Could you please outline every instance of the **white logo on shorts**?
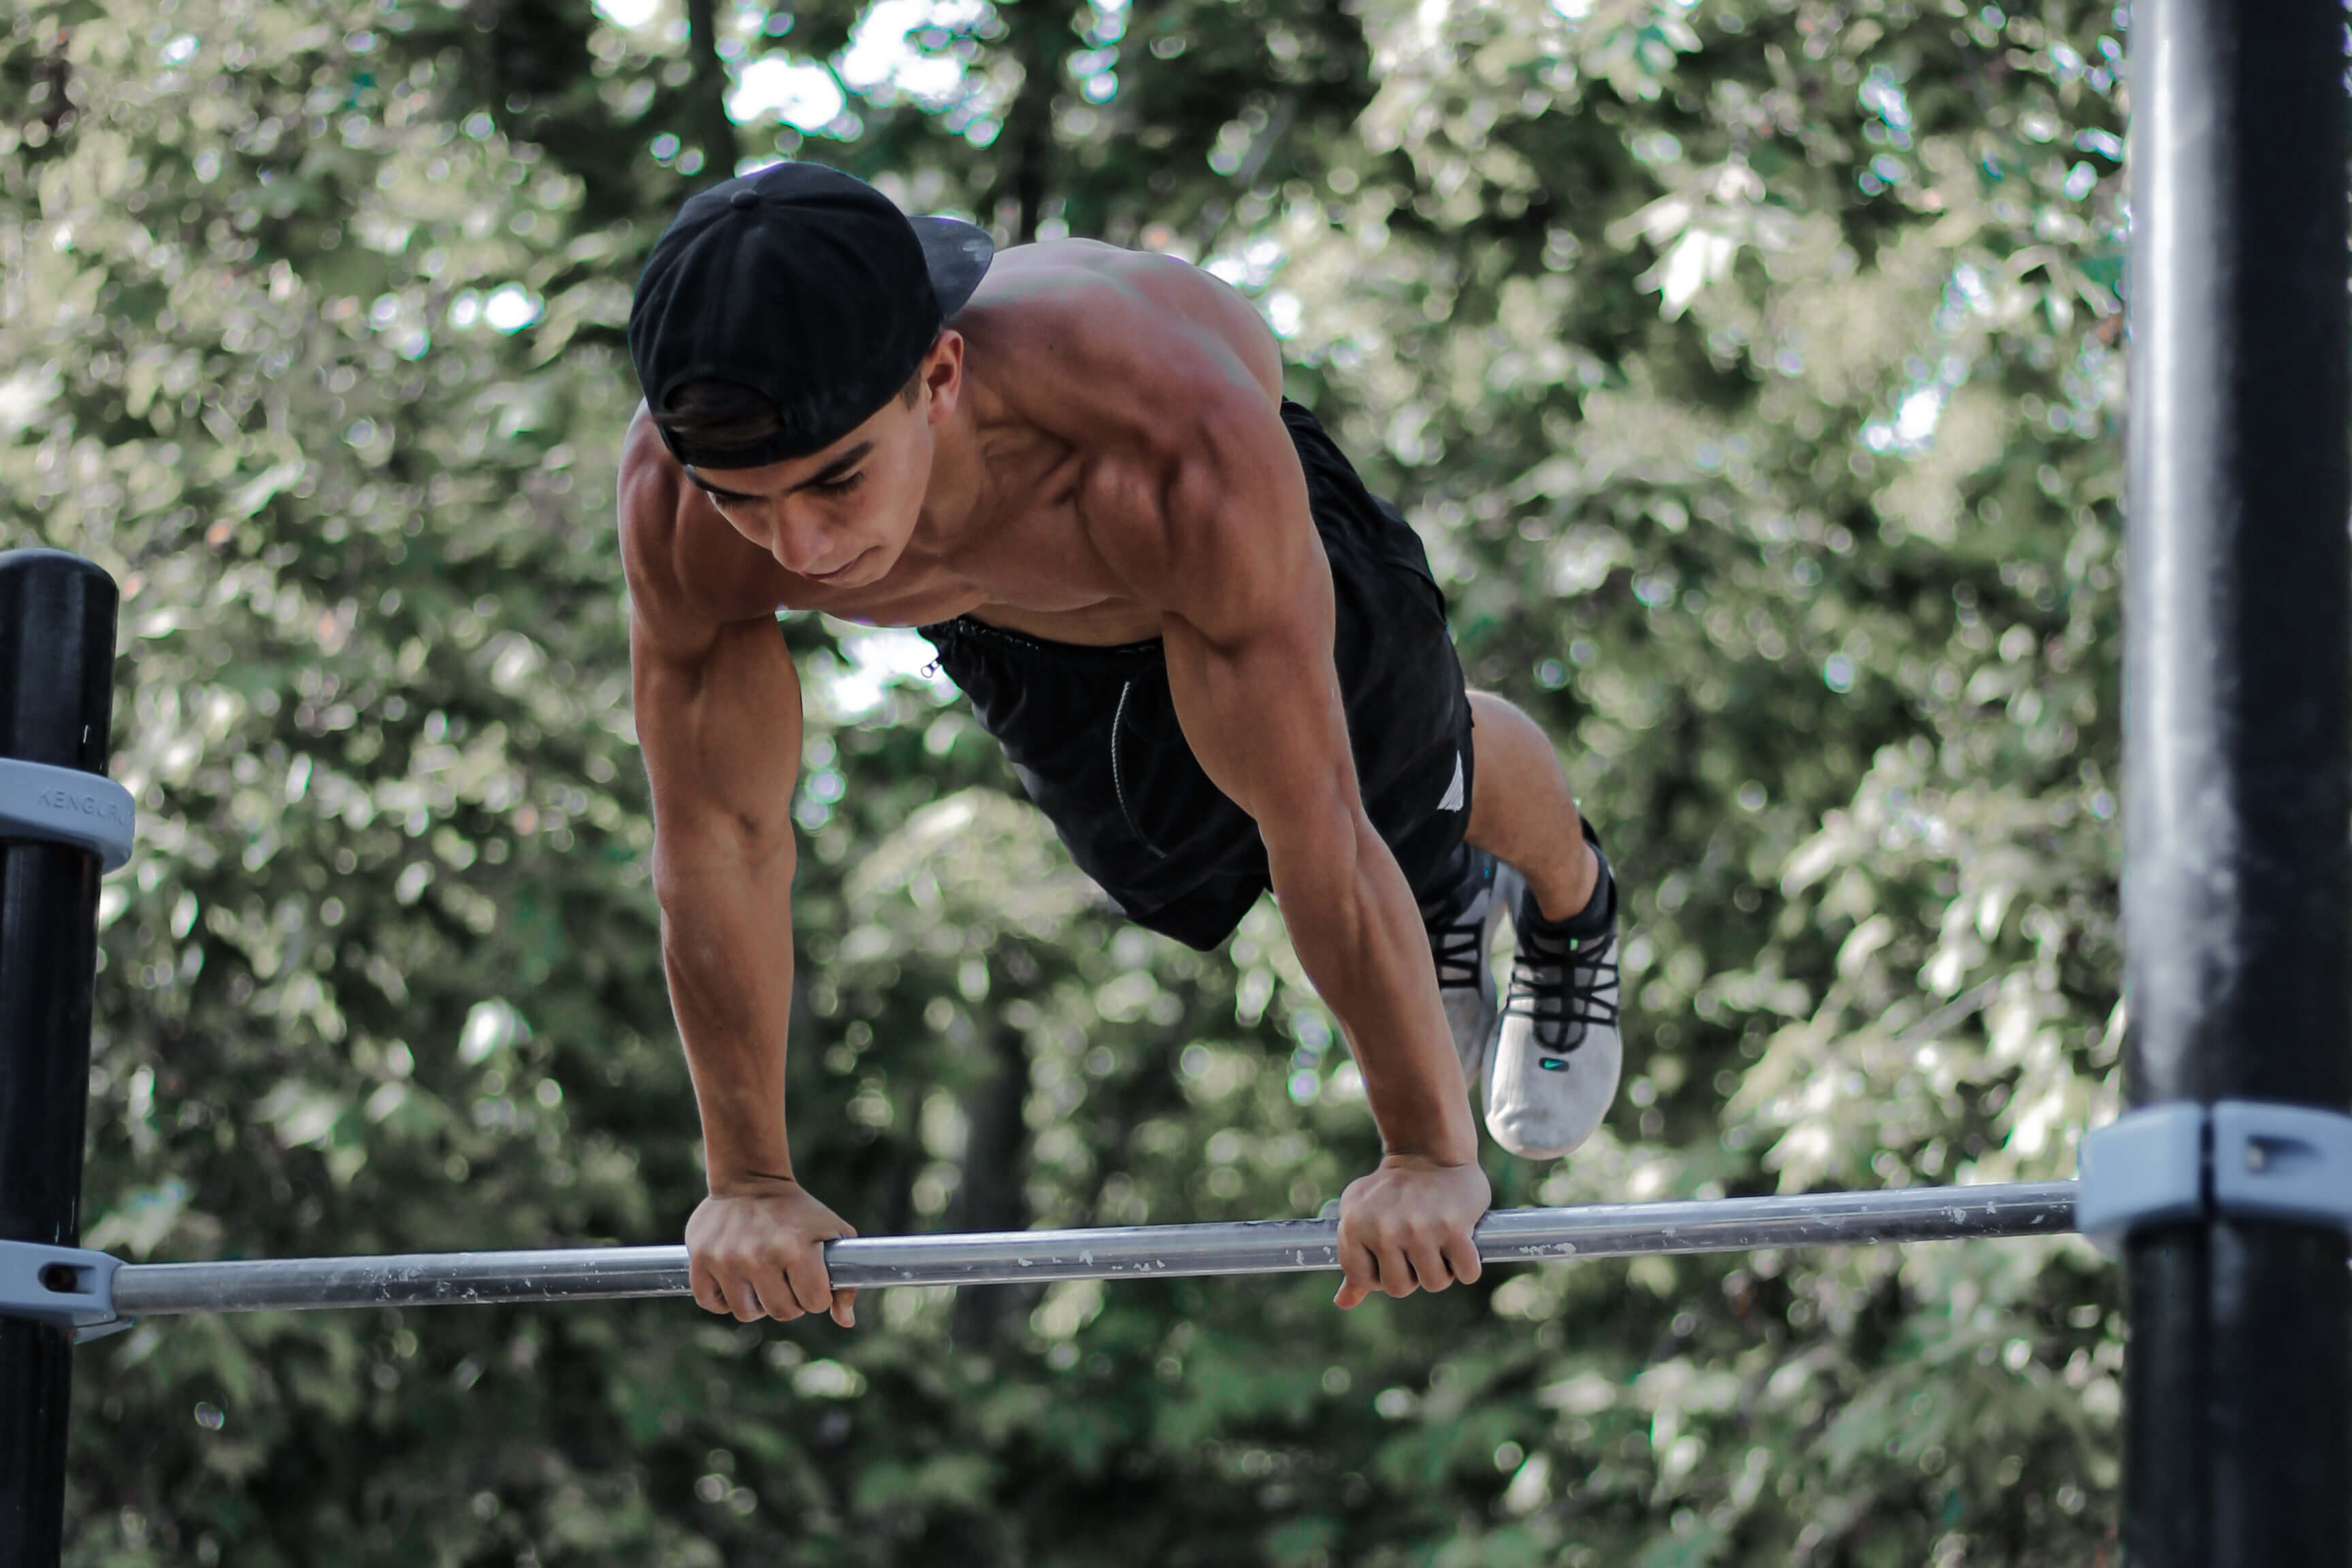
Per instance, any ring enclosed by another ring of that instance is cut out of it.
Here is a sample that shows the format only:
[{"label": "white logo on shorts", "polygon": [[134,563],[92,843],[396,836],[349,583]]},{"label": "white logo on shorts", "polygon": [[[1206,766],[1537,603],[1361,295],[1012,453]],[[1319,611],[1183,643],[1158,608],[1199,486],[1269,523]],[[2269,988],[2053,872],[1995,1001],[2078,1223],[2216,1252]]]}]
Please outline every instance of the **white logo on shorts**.
[{"label": "white logo on shorts", "polygon": [[1439,811],[1451,812],[1464,809],[1465,802],[1465,777],[1461,756],[1457,750],[1454,768],[1451,781],[1438,806]]}]

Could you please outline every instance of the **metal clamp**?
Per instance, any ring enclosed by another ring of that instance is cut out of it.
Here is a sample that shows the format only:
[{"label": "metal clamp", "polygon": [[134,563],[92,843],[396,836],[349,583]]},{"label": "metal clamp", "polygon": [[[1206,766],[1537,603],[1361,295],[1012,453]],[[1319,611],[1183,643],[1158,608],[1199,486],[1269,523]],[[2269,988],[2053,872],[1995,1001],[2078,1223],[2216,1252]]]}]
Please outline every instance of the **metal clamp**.
[{"label": "metal clamp", "polygon": [[2135,1110],[2087,1134],[2081,1143],[2076,1227],[2111,1256],[2119,1253],[2124,1237],[2138,1228],[2219,1215],[2328,1226],[2352,1233],[2352,1115],[2309,1106],[2226,1100],[2210,1106],[2177,1101]]},{"label": "metal clamp", "polygon": [[129,859],[133,843],[135,810],[132,795],[121,785],[100,774],[10,758],[0,758],[0,837],[26,837],[67,844],[100,855],[103,871],[116,870]]},{"label": "metal clamp", "polygon": [[0,1239],[0,1316],[23,1318],[73,1331],[78,1342],[128,1330],[135,1320],[120,1317],[114,1302],[114,1279],[121,1260],[103,1252],[31,1242]]}]

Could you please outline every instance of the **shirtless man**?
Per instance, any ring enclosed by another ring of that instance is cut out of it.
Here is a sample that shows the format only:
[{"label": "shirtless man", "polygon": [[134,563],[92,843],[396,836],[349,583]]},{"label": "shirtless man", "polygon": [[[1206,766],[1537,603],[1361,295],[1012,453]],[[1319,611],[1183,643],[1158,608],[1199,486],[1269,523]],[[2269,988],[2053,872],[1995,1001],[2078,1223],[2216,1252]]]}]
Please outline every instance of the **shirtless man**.
[{"label": "shirtless man", "polygon": [[[1614,886],[1542,731],[1501,699],[1465,690],[1423,547],[1394,509],[1373,500],[1307,411],[1284,400],[1277,343],[1243,298],[1181,260],[1080,240],[1028,245],[996,258],[983,231],[946,218],[908,218],[869,185],[816,164],[783,163],[693,196],[656,247],[632,307],[630,344],[644,394],[618,470],[637,726],[652,786],[665,961],[702,1120],[709,1191],[686,1229],[697,1301],[745,1321],[821,1311],[849,1326],[855,1292],[830,1288],[821,1245],[855,1233],[795,1180],[783,1103],[802,694],[775,616],[783,609],[922,629],[1079,864],[1139,923],[1209,949],[1270,886],[1302,963],[1349,1041],[1386,1152],[1340,1199],[1339,1305],[1478,1278],[1472,1229],[1489,1204],[1466,1089],[1483,1079],[1488,1128],[1505,1147],[1538,1159],[1566,1152],[1598,1127],[1619,1078]],[[1498,916],[1512,903],[1521,953],[1500,1010],[1486,955]]]}]

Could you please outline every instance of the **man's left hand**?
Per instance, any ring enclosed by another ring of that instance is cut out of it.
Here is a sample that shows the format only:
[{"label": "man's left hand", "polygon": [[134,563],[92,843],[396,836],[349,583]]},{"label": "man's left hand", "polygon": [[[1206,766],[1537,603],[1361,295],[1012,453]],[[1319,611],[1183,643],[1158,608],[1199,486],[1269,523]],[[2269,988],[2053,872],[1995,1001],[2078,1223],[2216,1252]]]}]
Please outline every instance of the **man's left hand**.
[{"label": "man's left hand", "polygon": [[1480,1277],[1480,1264],[1472,1233],[1492,1198],[1488,1181],[1477,1163],[1443,1164],[1423,1155],[1388,1155],[1374,1172],[1350,1184],[1340,1199],[1338,1253],[1346,1278],[1334,1301],[1342,1309],[1353,1308],[1376,1290],[1401,1299],[1418,1288],[1439,1291],[1456,1279],[1468,1284]]}]

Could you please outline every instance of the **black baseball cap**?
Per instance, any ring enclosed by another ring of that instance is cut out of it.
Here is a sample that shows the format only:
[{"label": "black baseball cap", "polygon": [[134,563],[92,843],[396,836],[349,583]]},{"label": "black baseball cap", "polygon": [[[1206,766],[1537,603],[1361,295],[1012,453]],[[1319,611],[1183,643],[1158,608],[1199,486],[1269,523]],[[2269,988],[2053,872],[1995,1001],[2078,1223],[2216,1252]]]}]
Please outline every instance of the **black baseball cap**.
[{"label": "black baseball cap", "polygon": [[679,461],[714,468],[754,467],[814,453],[856,428],[905,386],[947,321],[971,298],[993,258],[993,243],[982,228],[951,218],[908,216],[866,182],[819,163],[784,162],[711,186],[688,199],[656,244],[636,288],[629,320],[630,348],[642,391],[656,414],[686,384],[709,379],[737,383],[772,399],[785,428],[772,439],[731,447],[698,446],[664,428],[663,438]]}]

